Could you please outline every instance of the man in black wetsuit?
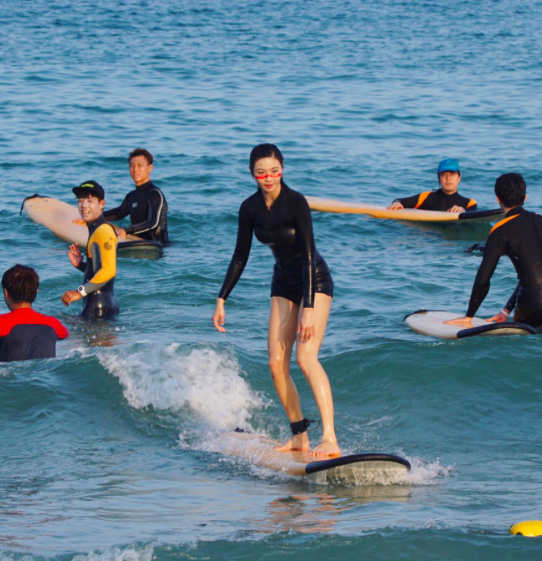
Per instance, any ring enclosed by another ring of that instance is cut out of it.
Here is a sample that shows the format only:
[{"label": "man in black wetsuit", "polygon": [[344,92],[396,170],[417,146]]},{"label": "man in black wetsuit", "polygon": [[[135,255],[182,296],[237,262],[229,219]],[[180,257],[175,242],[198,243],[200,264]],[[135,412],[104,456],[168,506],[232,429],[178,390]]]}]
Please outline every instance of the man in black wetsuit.
[{"label": "man in black wetsuit", "polygon": [[461,180],[461,174],[458,162],[453,159],[445,159],[440,162],[437,171],[438,178],[441,188],[436,191],[428,191],[409,197],[395,199],[388,208],[389,210],[414,209],[437,211],[458,212],[473,211],[477,210],[477,202],[473,199],[469,199],[458,194],[458,187]]},{"label": "man in black wetsuit", "polygon": [[84,263],[78,243],[69,247],[68,256],[72,265],[84,273],[84,283],[76,290],[67,290],[62,297],[62,302],[68,306],[73,302],[85,298],[82,316],[88,319],[107,318],[114,316],[119,312],[119,307],[113,292],[117,260],[117,238],[113,226],[105,221],[103,214],[103,209],[105,205],[104,190],[99,184],[93,181],[88,181],[72,189],[78,200],[78,207],[82,218],[88,226],[89,234],[86,251],[87,261]]},{"label": "man in black wetsuit", "polygon": [[128,234],[138,236],[144,239],[157,241],[165,245],[169,243],[167,227],[167,213],[168,209],[166,200],[162,192],[151,182],[150,177],[153,167],[153,156],[145,149],[137,148],[131,152],[128,159],[130,174],[136,185],[136,189],[128,193],[120,206],[103,212],[105,219],[110,222],[122,219],[130,214],[131,224],[128,228],[115,227],[117,235],[121,238]]},{"label": "man in black wetsuit", "polygon": [[46,358],[56,357],[56,341],[69,337],[69,332],[56,318],[38,313],[32,309],[32,304],[37,296],[39,285],[39,277],[33,268],[18,264],[6,271],[2,278],[2,285],[5,301],[10,313],[6,314],[0,314],[0,362],[6,362]]},{"label": "man in black wetsuit", "polygon": [[522,176],[515,173],[501,175],[496,181],[495,190],[499,203],[506,214],[505,218],[496,224],[492,229],[486,243],[483,258],[475,280],[466,316],[446,323],[465,323],[469,324],[489,291],[491,278],[502,255],[507,255],[511,260],[517,272],[519,284],[505,309],[489,320],[504,321],[516,304],[516,310],[514,321],[527,324],[537,328],[542,326],[542,216],[524,209],[523,204],[526,197],[526,185]]}]

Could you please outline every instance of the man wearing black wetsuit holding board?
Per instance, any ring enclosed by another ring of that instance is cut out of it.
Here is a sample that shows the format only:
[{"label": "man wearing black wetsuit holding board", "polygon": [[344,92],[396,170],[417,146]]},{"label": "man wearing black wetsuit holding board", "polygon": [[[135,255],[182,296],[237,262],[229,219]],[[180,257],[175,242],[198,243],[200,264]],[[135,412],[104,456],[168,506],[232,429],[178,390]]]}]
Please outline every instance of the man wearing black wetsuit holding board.
[{"label": "man wearing black wetsuit holding board", "polygon": [[120,220],[130,215],[131,225],[126,228],[114,227],[119,238],[124,238],[127,234],[139,236],[144,239],[157,241],[165,245],[169,242],[167,227],[167,215],[168,207],[163,193],[151,182],[150,177],[153,167],[153,156],[146,149],[138,148],[131,152],[128,159],[130,174],[136,185],[136,189],[128,193],[120,206],[103,212],[105,219],[110,222]]},{"label": "man wearing black wetsuit holding board", "polygon": [[475,280],[466,316],[445,323],[464,323],[469,324],[489,291],[491,278],[502,255],[507,255],[511,260],[516,270],[519,284],[505,309],[488,321],[504,322],[511,310],[516,305],[514,321],[530,325],[535,328],[542,327],[542,216],[524,209],[523,204],[526,198],[526,185],[522,176],[515,173],[501,175],[496,181],[495,188],[496,197],[507,216],[493,227],[486,242],[483,259]]},{"label": "man wearing black wetsuit holding board", "polygon": [[441,188],[436,191],[428,191],[409,197],[395,199],[391,205],[387,207],[389,210],[416,209],[435,211],[455,212],[459,213],[467,211],[468,212],[477,210],[477,202],[473,199],[469,199],[458,194],[458,187],[461,180],[461,174],[458,162],[453,159],[445,159],[440,162],[437,171],[438,180]]}]

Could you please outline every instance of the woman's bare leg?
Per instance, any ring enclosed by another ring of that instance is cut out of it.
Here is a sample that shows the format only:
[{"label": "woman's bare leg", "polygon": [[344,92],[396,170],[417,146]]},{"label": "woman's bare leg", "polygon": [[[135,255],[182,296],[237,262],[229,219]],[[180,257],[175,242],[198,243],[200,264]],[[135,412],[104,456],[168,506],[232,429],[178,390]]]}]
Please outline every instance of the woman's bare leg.
[{"label": "woman's bare leg", "polygon": [[[319,293],[315,293],[314,312],[316,332],[314,337],[305,343],[297,342],[297,362],[307,379],[313,392],[321,416],[323,431],[322,442],[309,453],[314,456],[324,456],[339,455],[340,451],[334,429],[334,409],[331,389],[328,377],[318,359],[318,354],[324,337],[332,301],[332,297]],[[303,311],[302,306],[299,311],[299,318]]]},{"label": "woman's bare leg", "polygon": [[[290,422],[295,422],[303,419],[298,392],[290,374],[290,364],[292,351],[296,336],[298,312],[299,306],[282,297],[272,297],[269,320],[268,341],[269,366],[271,371],[273,382],[279,398]],[[295,435],[287,442],[276,449],[281,451],[292,450],[309,450],[309,440],[306,432],[300,435]]]}]

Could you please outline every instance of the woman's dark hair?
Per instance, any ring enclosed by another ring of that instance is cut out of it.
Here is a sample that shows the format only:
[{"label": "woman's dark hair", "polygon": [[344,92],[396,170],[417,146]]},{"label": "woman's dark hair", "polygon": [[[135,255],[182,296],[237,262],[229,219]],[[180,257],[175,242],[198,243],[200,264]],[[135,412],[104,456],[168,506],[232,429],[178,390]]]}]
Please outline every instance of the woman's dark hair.
[{"label": "woman's dark hair", "polygon": [[146,159],[149,165],[153,165],[153,157],[151,153],[145,149],[141,148],[136,148],[129,154],[128,161],[130,164],[131,159],[138,156],[144,156]]},{"label": "woman's dark hair", "polygon": [[495,194],[506,208],[511,208],[519,205],[523,205],[526,195],[526,184],[522,176],[516,173],[506,173],[497,178],[495,185]]},{"label": "woman's dark hair", "polygon": [[273,157],[277,159],[280,163],[283,168],[284,166],[284,159],[282,154],[278,147],[273,144],[266,143],[255,146],[252,150],[250,156],[250,161],[249,166],[251,174],[254,176],[254,172],[255,164],[258,160],[264,158]]},{"label": "woman's dark hair", "polygon": [[39,276],[33,268],[18,264],[4,272],[2,279],[2,288],[8,292],[10,298],[16,303],[32,303],[36,298],[39,286]]}]

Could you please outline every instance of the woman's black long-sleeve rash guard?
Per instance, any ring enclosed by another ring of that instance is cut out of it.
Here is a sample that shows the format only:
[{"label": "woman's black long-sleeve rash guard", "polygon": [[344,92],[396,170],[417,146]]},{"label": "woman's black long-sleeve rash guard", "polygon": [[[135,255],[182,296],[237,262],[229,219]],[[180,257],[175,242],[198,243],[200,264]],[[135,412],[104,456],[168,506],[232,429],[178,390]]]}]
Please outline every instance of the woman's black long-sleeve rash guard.
[{"label": "woman's black long-sleeve rash guard", "polygon": [[[505,218],[496,224],[491,231],[485,246],[483,260],[476,276],[467,313],[467,317],[473,317],[485,298],[490,288],[490,280],[501,256],[505,254],[509,256],[516,270],[521,289],[529,289],[542,284],[542,217],[521,207],[515,207],[508,211]],[[515,291],[515,296],[519,293]],[[512,305],[510,301],[507,305]]]},{"label": "woman's black long-sleeve rash guard", "polygon": [[303,304],[305,308],[314,308],[315,280],[316,270],[321,263],[327,267],[315,247],[313,234],[311,213],[307,201],[303,195],[282,184],[280,194],[268,210],[263,194],[260,189],[242,203],[239,212],[239,220],[237,242],[223,285],[219,294],[219,298],[227,299],[241,275],[247,263],[254,233],[260,242],[269,246],[276,260],[274,272],[275,277],[298,277],[303,283]]}]

